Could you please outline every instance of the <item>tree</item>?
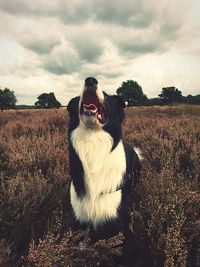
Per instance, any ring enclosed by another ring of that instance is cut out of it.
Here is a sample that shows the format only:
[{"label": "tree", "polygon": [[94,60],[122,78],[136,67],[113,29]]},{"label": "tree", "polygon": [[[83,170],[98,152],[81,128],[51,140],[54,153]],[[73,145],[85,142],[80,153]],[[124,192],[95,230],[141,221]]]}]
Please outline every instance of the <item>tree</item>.
[{"label": "tree", "polygon": [[186,104],[199,105],[200,105],[200,95],[198,95],[192,96],[191,94],[189,95],[185,97],[184,96],[184,101]]},{"label": "tree", "polygon": [[161,99],[157,97],[158,98],[151,98],[147,100],[149,101],[146,101],[146,105],[151,106],[158,106],[163,105],[162,100]]},{"label": "tree", "polygon": [[5,90],[1,89],[0,90],[0,107],[1,111],[5,110],[6,109],[14,108],[16,104],[17,100],[15,95],[14,92],[7,88],[3,89]]},{"label": "tree", "polygon": [[172,86],[170,87],[166,87],[162,88],[162,90],[161,94],[159,94],[160,99],[162,100],[164,104],[168,104],[179,103],[182,101],[182,92],[180,91],[176,88]]},{"label": "tree", "polygon": [[116,92],[126,103],[127,101],[128,106],[138,105],[142,104],[147,100],[147,96],[143,93],[142,87],[135,81],[131,80],[127,80],[126,82],[122,82],[122,83],[121,87],[118,88]]},{"label": "tree", "polygon": [[54,93],[50,92],[52,93],[47,94],[49,93],[44,93],[37,97],[38,101],[36,101],[34,105],[38,108],[48,108],[46,109],[53,108],[60,108],[61,106],[60,102],[58,101],[57,100],[54,94]]}]

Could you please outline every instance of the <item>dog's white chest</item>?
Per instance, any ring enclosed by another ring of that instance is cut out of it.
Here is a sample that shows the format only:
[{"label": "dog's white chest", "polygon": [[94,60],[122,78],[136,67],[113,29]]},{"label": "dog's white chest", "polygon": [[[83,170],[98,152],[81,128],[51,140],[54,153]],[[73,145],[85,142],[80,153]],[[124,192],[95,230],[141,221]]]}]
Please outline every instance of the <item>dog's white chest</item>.
[{"label": "dog's white chest", "polygon": [[84,126],[80,126],[74,130],[71,135],[71,142],[82,163],[84,171],[84,180],[86,191],[86,195],[81,199],[78,198],[72,182],[71,187],[71,202],[76,216],[79,221],[86,222],[91,221],[94,225],[117,216],[117,210],[121,201],[121,190],[116,191],[122,182],[123,176],[126,169],[126,163],[125,154],[122,142],[120,142],[115,149],[111,151],[113,143],[112,138],[109,134],[102,130],[89,130],[84,128]]}]

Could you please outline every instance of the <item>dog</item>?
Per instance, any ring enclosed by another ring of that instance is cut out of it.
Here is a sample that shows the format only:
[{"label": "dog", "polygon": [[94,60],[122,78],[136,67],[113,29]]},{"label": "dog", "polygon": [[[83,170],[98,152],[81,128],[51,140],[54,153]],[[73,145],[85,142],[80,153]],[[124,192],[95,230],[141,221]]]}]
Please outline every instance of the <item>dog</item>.
[{"label": "dog", "polygon": [[69,163],[71,180],[70,191],[70,198],[72,209],[76,219],[80,225],[89,229],[89,235],[92,240],[106,239],[116,235],[126,227],[128,227],[128,211],[132,203],[131,194],[132,186],[139,178],[141,166],[140,156],[138,151],[122,140],[122,124],[124,117],[124,113],[125,103],[118,95],[109,95],[100,89],[98,85],[98,81],[92,77],[87,77],[85,81],[83,90],[80,96],[74,97],[68,104],[67,109],[69,113],[68,138],[69,144]]}]

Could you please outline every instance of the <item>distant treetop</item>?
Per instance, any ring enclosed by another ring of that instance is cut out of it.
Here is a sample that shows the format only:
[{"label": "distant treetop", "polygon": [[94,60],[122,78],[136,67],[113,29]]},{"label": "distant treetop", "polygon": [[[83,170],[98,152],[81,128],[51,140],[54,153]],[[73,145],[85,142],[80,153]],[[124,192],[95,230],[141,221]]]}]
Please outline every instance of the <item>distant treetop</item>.
[{"label": "distant treetop", "polygon": [[36,108],[44,108],[48,109],[53,108],[59,108],[61,107],[61,103],[57,100],[53,92],[49,93],[44,93],[40,95],[37,97],[38,101],[36,101],[34,105],[35,105]]},{"label": "distant treetop", "polygon": [[136,81],[132,80],[127,80],[126,82],[122,82],[121,86],[117,89],[117,93],[126,103],[127,101],[128,106],[131,106],[140,104],[144,103],[147,98],[147,97],[143,92],[142,88]]},{"label": "distant treetop", "polygon": [[162,91],[160,95],[159,93],[160,100],[161,98],[163,102],[165,103],[163,104],[167,104],[180,103],[182,100],[182,92],[175,87],[173,86],[170,87],[166,87],[162,88]]},{"label": "distant treetop", "polygon": [[7,88],[3,89],[0,89],[0,110],[2,111],[8,109],[14,108],[16,104],[17,100],[15,95],[14,92]]}]

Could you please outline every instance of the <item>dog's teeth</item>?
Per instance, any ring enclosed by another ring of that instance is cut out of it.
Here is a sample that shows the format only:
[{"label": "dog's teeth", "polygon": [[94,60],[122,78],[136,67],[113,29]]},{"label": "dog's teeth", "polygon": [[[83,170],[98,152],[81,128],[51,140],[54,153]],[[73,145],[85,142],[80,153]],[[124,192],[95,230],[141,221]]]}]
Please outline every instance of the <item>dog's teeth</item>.
[{"label": "dog's teeth", "polygon": [[84,112],[91,111],[89,112],[96,113],[97,111],[97,109],[93,110],[88,110],[90,109],[83,108]]}]

